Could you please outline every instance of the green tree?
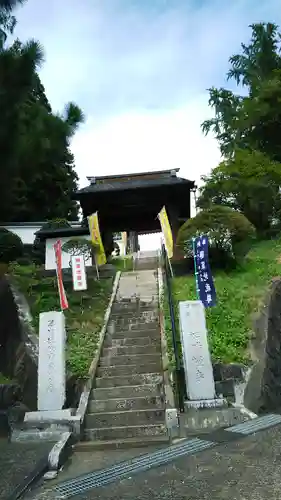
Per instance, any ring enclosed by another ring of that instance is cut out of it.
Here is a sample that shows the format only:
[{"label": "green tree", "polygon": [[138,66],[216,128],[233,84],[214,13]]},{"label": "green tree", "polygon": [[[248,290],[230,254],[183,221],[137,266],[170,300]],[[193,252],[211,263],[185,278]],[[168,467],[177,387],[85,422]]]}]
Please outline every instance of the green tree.
[{"label": "green tree", "polygon": [[0,0],[0,81],[0,207],[1,219],[7,221],[28,221],[52,219],[58,217],[76,219],[77,215],[77,203],[72,200],[72,192],[77,189],[77,175],[74,168],[74,159],[69,147],[71,138],[84,118],[80,108],[73,103],[69,103],[62,114],[53,113],[37,71],[43,61],[43,51],[39,43],[33,40],[23,44],[18,39],[8,48],[5,44],[6,33],[13,33],[16,21],[12,13],[14,7],[23,2],[14,0]]},{"label": "green tree", "polygon": [[247,218],[256,228],[259,234],[265,234],[270,228],[275,220],[281,220],[281,196],[280,192],[281,180],[281,166],[279,163],[272,161],[265,155],[258,151],[253,151],[237,150],[233,157],[223,162],[217,167],[212,170],[209,176],[202,177],[204,184],[200,191],[199,197],[197,203],[200,208],[205,208],[212,204],[228,206],[244,214]]},{"label": "green tree", "polygon": [[21,5],[26,1],[24,0],[0,0],[0,9],[6,10],[8,12],[12,12],[16,6]]},{"label": "green tree", "polygon": [[15,49],[15,45],[6,49],[0,50],[0,162],[1,168],[0,199],[1,219],[5,219],[10,212],[13,205],[13,197],[12,192],[19,162],[19,143],[21,138],[20,127],[20,122],[21,110],[28,97],[29,92],[32,87],[35,72],[42,62],[43,58],[43,53],[39,44],[34,41],[30,41],[21,47],[20,54]]},{"label": "green tree", "polygon": [[252,33],[249,45],[242,44],[242,53],[230,57],[230,67],[227,77],[232,80],[246,91],[248,95],[240,96],[230,90],[213,88],[209,89],[210,94],[209,105],[214,109],[215,117],[202,123],[203,130],[206,134],[212,131],[219,142],[222,155],[228,157],[232,156],[236,148],[245,148],[261,150],[275,160],[281,161],[280,135],[281,127],[281,69],[280,46],[280,34],[276,25],[271,23],[260,23],[251,25]]},{"label": "green tree", "polygon": [[7,38],[7,33],[12,34],[14,30],[16,23],[16,18],[12,14],[12,12],[16,6],[23,4],[25,0],[0,0],[0,50],[2,50],[5,42]]},{"label": "green tree", "polygon": [[21,140],[19,144],[18,155],[20,159],[18,166],[18,173],[14,187],[13,195],[15,202],[13,206],[12,220],[28,220],[26,221],[52,219],[57,217],[77,219],[77,204],[72,198],[72,194],[77,188],[77,182],[78,178],[74,168],[74,159],[69,147],[69,142],[83,116],[79,108],[70,102],[63,116],[53,114],[37,74],[36,76],[35,87],[22,107],[22,112],[20,116]]},{"label": "green tree", "polygon": [[[14,79],[18,78],[16,68],[25,64],[25,56],[36,47],[35,42],[31,42],[28,47],[17,41],[11,48],[0,52],[0,92],[3,87],[3,102],[0,95],[0,107],[2,100],[3,104],[0,122],[0,162],[4,167],[1,173],[0,202],[1,216],[2,220],[11,221],[22,221],[43,220],[58,217],[77,219],[77,203],[72,200],[72,192],[77,189],[77,182],[78,178],[74,168],[74,159],[69,147],[70,140],[83,118],[81,110],[73,103],[67,105],[65,111],[62,115],[53,114],[36,70],[36,65],[29,68],[28,80],[15,84]],[[6,86],[9,66],[11,69],[10,85]],[[1,73],[1,61],[4,67]],[[6,116],[5,123],[1,120]]]}]

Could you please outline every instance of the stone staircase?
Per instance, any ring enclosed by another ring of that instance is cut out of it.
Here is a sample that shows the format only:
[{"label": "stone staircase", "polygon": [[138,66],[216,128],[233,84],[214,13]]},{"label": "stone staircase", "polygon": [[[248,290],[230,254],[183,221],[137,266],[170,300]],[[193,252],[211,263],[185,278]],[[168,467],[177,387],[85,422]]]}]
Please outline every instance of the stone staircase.
[{"label": "stone staircase", "polygon": [[85,420],[85,440],[90,441],[98,447],[111,446],[115,447],[148,445],[154,442],[166,442],[168,438],[165,423],[165,404],[161,350],[158,293],[157,274],[154,262],[154,270],[142,270],[121,275],[118,291],[113,306],[96,377],[92,391]]}]

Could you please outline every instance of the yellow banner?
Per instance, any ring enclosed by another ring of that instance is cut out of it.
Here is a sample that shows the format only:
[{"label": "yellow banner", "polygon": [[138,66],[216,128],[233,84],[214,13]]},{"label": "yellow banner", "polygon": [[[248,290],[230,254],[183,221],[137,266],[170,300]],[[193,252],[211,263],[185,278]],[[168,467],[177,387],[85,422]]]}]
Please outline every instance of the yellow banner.
[{"label": "yellow banner", "polygon": [[164,236],[165,241],[165,245],[168,257],[170,260],[173,256],[173,238],[171,228],[167,214],[166,210],[164,206],[158,215],[158,217],[160,221],[162,232]]},{"label": "yellow banner", "polygon": [[88,217],[89,230],[91,236],[91,240],[93,244],[97,249],[95,251],[96,265],[100,266],[106,264],[106,261],[107,262],[103,244],[100,233],[98,217],[98,213],[97,212]]}]

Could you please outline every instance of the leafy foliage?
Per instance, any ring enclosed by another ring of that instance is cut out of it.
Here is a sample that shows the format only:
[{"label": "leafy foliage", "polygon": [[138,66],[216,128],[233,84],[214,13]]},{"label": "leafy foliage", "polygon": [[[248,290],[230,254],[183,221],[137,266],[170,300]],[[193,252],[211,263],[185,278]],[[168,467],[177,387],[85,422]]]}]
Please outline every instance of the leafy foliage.
[{"label": "leafy foliage", "polygon": [[51,229],[70,228],[71,228],[71,224],[70,223],[67,219],[61,218],[56,218],[54,219],[48,220],[47,222],[43,224],[42,229],[42,230]]},{"label": "leafy foliage", "polygon": [[232,158],[223,162],[217,167],[212,170],[210,175],[203,177],[204,185],[200,190],[200,194],[198,200],[198,206],[201,208],[207,207],[211,204],[222,205],[228,206],[243,213],[247,218],[256,228],[259,234],[265,234],[273,224],[274,220],[280,220],[281,216],[281,197],[280,193],[281,179],[281,164],[271,161],[263,153],[256,151],[250,151],[238,150]]},{"label": "leafy foliage", "polygon": [[4,228],[0,228],[0,262],[7,264],[16,260],[23,255],[24,249],[22,241],[20,237],[15,234]]},{"label": "leafy foliage", "polygon": [[220,267],[232,261],[240,261],[246,254],[249,250],[255,234],[255,229],[244,215],[227,207],[217,205],[213,205],[197,214],[194,218],[187,220],[179,230],[177,241],[177,245],[184,250],[188,257],[192,252],[192,239],[200,235],[204,234],[208,235],[210,246],[210,259],[212,263]]},{"label": "leafy foliage", "polygon": [[227,77],[248,91],[248,96],[243,90],[243,96],[237,95],[231,91],[223,88],[218,89],[213,87],[209,90],[210,94],[209,103],[216,115],[210,120],[205,121],[202,125],[203,131],[208,134],[212,130],[220,145],[222,156],[232,157],[236,148],[258,150],[264,153],[274,160],[281,162],[281,147],[280,143],[281,123],[281,68],[280,45],[280,34],[276,25],[271,23],[260,23],[251,25],[252,33],[251,39],[248,45],[242,43],[242,53],[232,56],[229,61],[230,67]]}]

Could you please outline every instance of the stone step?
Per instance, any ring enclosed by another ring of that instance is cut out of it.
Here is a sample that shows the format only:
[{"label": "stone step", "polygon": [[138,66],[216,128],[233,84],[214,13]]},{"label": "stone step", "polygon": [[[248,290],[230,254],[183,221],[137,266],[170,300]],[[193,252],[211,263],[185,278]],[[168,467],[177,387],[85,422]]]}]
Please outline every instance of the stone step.
[{"label": "stone step", "polygon": [[158,373],[162,370],[160,358],[158,363],[153,363],[134,365],[103,366],[98,367],[97,373],[99,377],[115,377],[134,374],[141,374]]},{"label": "stone step", "polygon": [[122,427],[120,426],[144,425],[164,423],[165,419],[165,409],[143,409],[145,410],[114,411],[110,412],[90,413],[86,414],[85,421],[85,427],[89,429],[92,428],[106,428],[111,426],[115,426]]},{"label": "stone step", "polygon": [[112,304],[111,314],[117,313],[119,314],[123,314],[124,312],[128,312],[139,313],[147,311],[151,311],[156,310],[154,309],[158,307],[157,303],[149,303],[142,301],[131,301],[123,302],[119,301]]},{"label": "stone step", "polygon": [[111,347],[107,347],[103,349],[103,356],[108,357],[116,356],[121,355],[125,356],[134,355],[145,355],[154,354],[158,353],[159,357],[161,352],[161,343],[156,344],[138,345],[120,346]]},{"label": "stone step", "polygon": [[161,369],[161,357],[158,352],[157,354],[152,354],[138,355],[138,354],[110,356],[104,356],[100,358],[100,367],[109,366],[113,366],[117,367],[117,366],[145,364],[158,364]]},{"label": "stone step", "polygon": [[95,387],[98,389],[103,389],[132,386],[142,386],[158,384],[161,385],[163,382],[163,376],[160,372],[146,373],[136,373],[132,374],[130,371],[130,375],[109,376],[97,377],[95,380]]},{"label": "stone step", "polygon": [[[144,436],[121,439],[106,440],[80,441],[74,445],[74,452],[86,452],[109,449],[143,448],[151,446],[157,446],[161,447],[161,445],[166,447],[169,442],[169,437],[167,433],[162,435],[157,435],[148,437]],[[91,430],[88,431],[91,432]]]},{"label": "stone step", "polygon": [[132,338],[144,336],[148,336],[152,338],[160,338],[160,328],[158,325],[158,328],[148,328],[144,330],[118,330],[111,334],[107,332],[106,339]]},{"label": "stone step", "polygon": [[136,397],[132,396],[128,398],[111,399],[101,400],[89,400],[88,410],[91,414],[95,413],[127,411],[140,410],[163,409],[164,405],[163,397],[157,396],[150,396],[143,397]]},{"label": "stone step", "polygon": [[163,424],[150,424],[150,425],[123,426],[110,427],[106,428],[99,428],[85,429],[84,438],[89,441],[108,440],[118,440],[138,438],[155,438],[155,436],[167,436],[166,426]]},{"label": "stone step", "polygon": [[111,319],[115,321],[121,319],[125,318],[126,319],[134,319],[157,318],[159,315],[159,309],[160,308],[156,307],[155,310],[148,309],[148,310],[135,311],[125,310],[121,312],[111,314]]},{"label": "stone step", "polygon": [[143,346],[156,346],[160,349],[161,348],[160,335],[161,334],[158,334],[158,338],[146,336],[137,337],[121,338],[115,338],[113,339],[107,336],[104,342],[104,348],[109,348],[113,347],[114,348],[118,347]]},{"label": "stone step", "polygon": [[[149,317],[143,318],[138,318],[134,317],[130,318],[124,318],[114,319],[112,316],[110,319],[110,324],[113,325],[113,328],[138,329],[141,329],[145,327],[142,325],[159,325],[159,315],[155,315],[154,317],[150,318]],[[138,325],[140,325],[140,328],[137,328]]]},{"label": "stone step", "polygon": [[[138,323],[133,323],[125,324],[127,323],[119,324],[114,324],[113,330],[113,334],[120,331],[141,331],[151,329],[156,329],[160,327],[160,325],[159,320],[155,321],[146,322]],[[110,333],[112,327],[110,323],[109,331]]]},{"label": "stone step", "polygon": [[124,398],[145,397],[149,397],[158,396],[164,391],[161,391],[161,383],[159,382],[153,384],[133,385],[119,386],[115,387],[103,388],[96,388],[92,390],[90,397],[94,400],[104,400]]}]

